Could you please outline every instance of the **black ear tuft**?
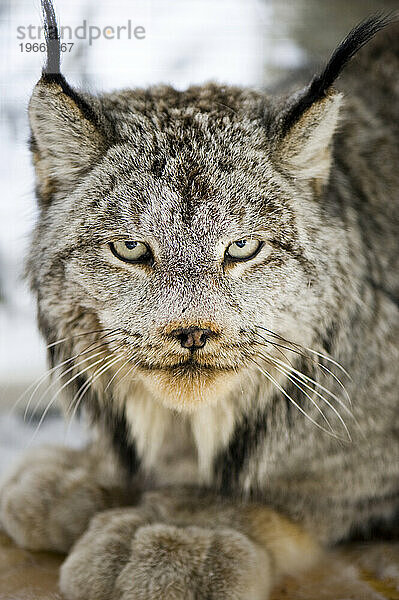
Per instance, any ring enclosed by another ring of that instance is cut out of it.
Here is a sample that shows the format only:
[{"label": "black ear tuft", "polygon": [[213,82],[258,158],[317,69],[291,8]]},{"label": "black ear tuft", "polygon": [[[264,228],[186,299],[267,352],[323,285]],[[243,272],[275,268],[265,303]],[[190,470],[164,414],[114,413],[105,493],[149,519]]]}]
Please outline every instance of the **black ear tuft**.
[{"label": "black ear tuft", "polygon": [[45,35],[47,50],[47,54],[46,63],[43,69],[43,77],[50,76],[54,80],[57,76],[61,77],[60,69],[61,45],[56,17],[53,4],[50,0],[41,0]]},{"label": "black ear tuft", "polygon": [[82,112],[89,121],[96,125],[98,124],[98,118],[94,113],[91,106],[69,85],[64,77],[61,73],[61,41],[59,35],[59,31],[53,3],[52,0],[41,0],[45,36],[46,40],[47,52],[46,62],[43,68],[41,81],[46,84],[54,83],[59,85],[64,93],[71,99]]},{"label": "black ear tuft", "polygon": [[282,133],[285,134],[300,118],[311,105],[324,98],[344,68],[354,55],[381,30],[390,24],[398,20],[399,14],[395,13],[387,15],[375,15],[363,21],[354,27],[334,51],[330,59],[324,69],[320,74],[314,76],[309,85],[296,95],[294,101],[284,115],[282,122]]}]

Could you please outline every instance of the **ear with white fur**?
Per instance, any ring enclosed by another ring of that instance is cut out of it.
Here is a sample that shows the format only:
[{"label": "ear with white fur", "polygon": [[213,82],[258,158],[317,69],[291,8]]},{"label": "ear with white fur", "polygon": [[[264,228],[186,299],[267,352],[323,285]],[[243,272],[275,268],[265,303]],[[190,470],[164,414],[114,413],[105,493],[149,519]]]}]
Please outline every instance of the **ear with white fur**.
[{"label": "ear with white fur", "polygon": [[342,94],[331,92],[324,98],[312,104],[290,128],[284,135],[278,144],[275,159],[296,178],[313,180],[320,184],[325,184],[329,177],[331,162],[331,147],[334,133],[338,123]]},{"label": "ear with white fur", "polygon": [[31,130],[31,147],[36,172],[38,197],[42,207],[48,205],[54,196],[67,194],[75,187],[83,175],[91,169],[112,142],[112,129],[102,114],[99,102],[93,97],[87,94],[80,94],[69,85],[60,71],[61,53],[61,42],[54,8],[51,0],[41,0],[44,27],[47,49],[47,55],[41,78],[35,87],[29,105],[29,118]]},{"label": "ear with white fur", "polygon": [[38,197],[42,204],[48,204],[54,195],[68,193],[75,187],[84,174],[90,170],[106,150],[107,144],[100,113],[94,110],[95,99],[91,102],[74,91],[67,83],[62,75],[50,76],[44,74],[35,87],[29,105],[29,118],[31,130],[31,147],[36,172]]}]

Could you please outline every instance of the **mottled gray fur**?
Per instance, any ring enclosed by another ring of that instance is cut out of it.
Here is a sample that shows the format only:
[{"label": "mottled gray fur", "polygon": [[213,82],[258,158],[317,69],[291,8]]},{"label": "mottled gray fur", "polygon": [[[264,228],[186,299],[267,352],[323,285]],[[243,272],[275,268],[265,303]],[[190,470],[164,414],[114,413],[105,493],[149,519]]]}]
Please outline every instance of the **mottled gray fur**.
[{"label": "mottled gray fur", "polygon": [[[62,570],[61,588],[68,599],[264,598],[277,576],[306,568],[317,555],[317,542],[328,545],[378,528],[394,534],[399,504],[398,362],[399,358],[399,145],[399,31],[396,24],[378,35],[353,61],[337,84],[284,127],[284,114],[296,103],[296,94],[275,98],[255,91],[210,84],[179,92],[164,86],[99,95],[72,96],[58,79],[43,78],[34,90],[29,109],[40,212],[31,247],[28,271],[37,298],[40,327],[51,348],[52,365],[76,357],[58,370],[61,384],[74,377],[64,390],[66,407],[80,405],[92,420],[96,439],[83,453],[51,448],[27,460],[2,488],[1,517],[7,531],[23,546],[67,551],[80,536]],[[124,263],[111,253],[109,243],[136,239],[149,245],[154,258],[147,264]],[[172,331],[196,325],[213,332],[204,347],[193,352],[181,346]],[[264,242],[254,259],[235,263],[223,260],[228,245],[244,238]],[[114,508],[90,518],[101,510],[135,502],[140,491],[145,492],[137,508]]]}]

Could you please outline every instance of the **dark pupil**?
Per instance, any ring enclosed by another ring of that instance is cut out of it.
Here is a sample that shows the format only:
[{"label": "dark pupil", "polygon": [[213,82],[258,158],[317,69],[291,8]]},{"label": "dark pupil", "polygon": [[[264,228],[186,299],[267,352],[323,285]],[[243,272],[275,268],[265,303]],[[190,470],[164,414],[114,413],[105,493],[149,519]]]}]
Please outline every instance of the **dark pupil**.
[{"label": "dark pupil", "polygon": [[125,244],[126,248],[130,250],[133,249],[137,246],[137,242],[135,241],[126,241]]},{"label": "dark pupil", "polygon": [[241,241],[237,241],[236,244],[239,248],[243,248],[246,244],[247,243],[246,240],[239,240]]}]

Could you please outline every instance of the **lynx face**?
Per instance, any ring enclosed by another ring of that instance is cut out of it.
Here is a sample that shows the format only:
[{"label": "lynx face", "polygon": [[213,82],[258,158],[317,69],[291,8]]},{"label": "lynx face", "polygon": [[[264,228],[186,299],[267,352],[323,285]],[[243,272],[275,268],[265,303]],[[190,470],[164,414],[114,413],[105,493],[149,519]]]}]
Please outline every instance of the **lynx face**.
[{"label": "lynx face", "polygon": [[[106,340],[106,356],[98,358],[106,382],[120,369],[121,375],[141,380],[152,393],[170,407],[193,409],[200,404],[214,402],[256,371],[266,353],[276,354],[275,348],[267,343],[269,330],[307,346],[330,292],[325,273],[327,261],[331,277],[338,242],[331,249],[331,225],[323,225],[316,189],[328,178],[330,140],[337,118],[338,94],[326,98],[282,138],[273,122],[273,105],[260,94],[210,85],[179,93],[167,88],[155,88],[149,92],[125,92],[96,99],[86,97],[84,107],[74,104],[59,84],[39,82],[31,101],[30,116],[42,214],[32,246],[30,269],[35,289],[40,289],[39,307],[43,330],[57,339],[66,338],[69,356],[79,353],[86,332],[94,330],[98,339]],[[106,125],[113,133],[103,134]]]}]

